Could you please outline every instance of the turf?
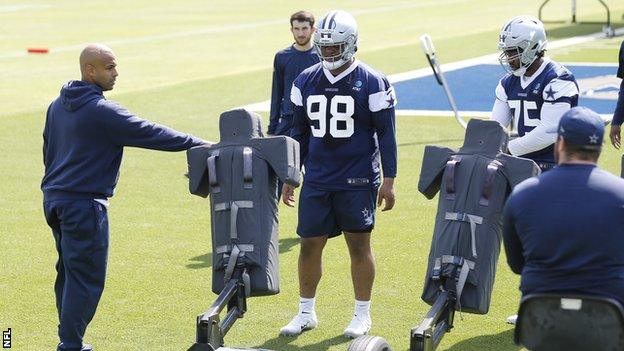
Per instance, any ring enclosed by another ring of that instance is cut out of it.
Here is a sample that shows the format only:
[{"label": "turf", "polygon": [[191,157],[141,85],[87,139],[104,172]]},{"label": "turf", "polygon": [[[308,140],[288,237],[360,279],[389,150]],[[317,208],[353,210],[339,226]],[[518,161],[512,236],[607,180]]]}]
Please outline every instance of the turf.
[{"label": "turf", "polygon": [[[228,109],[268,98],[273,54],[291,41],[287,17],[301,6],[278,1],[249,2],[245,1],[57,1],[3,1],[0,5],[0,160],[0,251],[0,329],[12,328],[14,350],[52,349],[57,341],[53,290],[55,254],[53,240],[43,218],[39,185],[42,174],[41,141],[45,109],[64,81],[78,77],[77,56],[84,43],[99,41],[110,44],[118,56],[120,75],[116,89],[107,95],[143,117],[213,140],[218,138],[218,114]],[[194,318],[215,299],[210,291],[211,255],[207,201],[187,194],[185,154],[126,149],[120,183],[110,208],[111,246],[106,290],[85,338],[100,350],[184,350],[194,341]],[[407,350],[409,329],[422,319],[429,307],[419,300],[436,207],[415,190],[424,146],[428,144],[459,146],[464,131],[450,118],[399,117],[397,124],[399,147],[399,171],[396,209],[379,215],[373,242],[378,266],[373,302],[374,334],[385,337],[396,350]],[[389,75],[426,66],[417,38],[426,31],[434,38],[441,60],[450,62],[495,52],[498,28],[508,18],[519,13],[536,13],[540,1],[506,2],[491,0],[428,0],[420,1],[341,1],[338,6],[355,13],[361,28],[359,58]],[[295,210],[281,207],[280,242],[281,295],[249,300],[249,313],[235,324],[225,340],[230,345],[262,347],[277,350],[347,350],[348,341],[341,334],[351,316],[353,299],[345,244],[341,238],[331,240],[324,255],[325,273],[320,286],[317,308],[321,323],[318,329],[296,338],[277,338],[277,331],[294,313],[297,301],[296,263],[298,252]],[[514,350],[511,328],[502,321],[517,308],[519,278],[511,273],[501,255],[490,314],[482,316],[466,314],[457,317],[456,328],[443,339],[440,350]],[[615,62],[621,37],[548,52],[556,59],[564,61]],[[600,31],[600,25],[553,23],[548,24],[550,40]],[[569,1],[551,1],[544,14],[548,19],[564,19],[569,12]],[[599,165],[619,175],[619,153],[608,145]],[[579,18],[595,21],[602,17],[598,3],[587,1],[579,4]],[[318,15],[338,5],[334,1],[316,1],[308,8]],[[50,55],[21,55],[30,45],[51,47]],[[614,21],[621,22],[624,4],[608,0]]]}]

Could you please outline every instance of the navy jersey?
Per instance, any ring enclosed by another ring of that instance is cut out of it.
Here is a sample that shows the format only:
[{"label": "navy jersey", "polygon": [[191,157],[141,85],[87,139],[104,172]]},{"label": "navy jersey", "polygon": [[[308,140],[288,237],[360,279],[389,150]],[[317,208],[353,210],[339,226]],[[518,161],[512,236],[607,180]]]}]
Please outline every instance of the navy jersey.
[{"label": "navy jersey", "polygon": [[322,189],[333,190],[346,190],[376,187],[380,184],[380,155],[384,177],[396,177],[397,165],[394,107],[397,101],[394,90],[385,77],[364,64],[356,60],[348,69],[335,77],[319,63],[303,71],[294,82],[291,94],[291,99],[294,105],[294,122],[291,136],[300,143],[301,160],[305,168],[304,182]]},{"label": "navy jersey", "polygon": [[290,93],[293,81],[303,70],[319,62],[318,56],[313,48],[306,51],[299,51],[292,45],[287,48],[278,52],[275,56],[274,61],[270,115],[270,120],[268,128],[268,134],[277,135],[290,135],[290,131],[292,124],[293,105],[290,99]]},{"label": "navy jersey", "polygon": [[515,187],[505,207],[503,217],[503,234],[508,263],[514,273],[521,273],[521,288],[523,295],[547,292],[591,294],[615,298],[624,304],[624,216],[624,180],[590,164],[579,164],[565,163],[541,175],[527,180]]},{"label": "navy jersey", "polygon": [[624,120],[624,41],[623,41],[620,48],[619,55],[619,65],[617,73],[617,77],[623,79],[621,83],[620,88],[618,99],[612,122],[613,125],[621,125]]},{"label": "navy jersey", "polygon": [[[552,126],[544,126],[547,122],[554,125],[555,130],[559,119],[566,110],[578,105],[578,86],[572,73],[562,65],[549,59],[545,58],[539,69],[530,77],[519,77],[509,73],[501,79],[496,89],[496,99],[506,103],[509,109],[513,130],[517,131],[519,137],[523,137],[541,125],[541,129]],[[554,142],[557,136],[553,134],[547,137],[549,142],[544,142],[544,136],[540,139],[536,137],[535,141],[540,147],[532,152],[519,155],[540,162],[554,162]],[[510,151],[514,145],[510,141]]]}]

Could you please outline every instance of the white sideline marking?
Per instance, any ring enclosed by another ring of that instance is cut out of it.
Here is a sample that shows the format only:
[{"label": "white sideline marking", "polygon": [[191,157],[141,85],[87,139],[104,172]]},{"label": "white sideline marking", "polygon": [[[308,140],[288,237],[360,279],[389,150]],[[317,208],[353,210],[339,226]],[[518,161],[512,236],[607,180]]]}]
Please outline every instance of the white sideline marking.
[{"label": "white sideline marking", "polygon": [[[481,64],[494,64],[498,62],[499,53],[495,53],[451,63],[443,64],[441,66],[443,73]],[[603,32],[597,32],[592,34],[576,37],[558,40],[549,43],[547,49],[553,49],[576,45],[607,37]],[[410,71],[391,75],[387,77],[391,83],[395,83],[431,75],[433,74],[430,67],[426,67]],[[404,110],[396,110],[396,115],[401,116],[409,115],[416,116],[454,116],[453,111]],[[241,107],[251,111],[260,112],[270,112],[270,99],[265,101],[253,103]],[[463,115],[479,117],[488,117],[490,112],[476,111],[458,111]],[[605,63],[563,63],[568,65],[607,66],[617,67],[617,64]],[[614,31],[616,36],[624,34],[624,27]]]},{"label": "white sideline marking", "polygon": [[[206,27],[194,30],[137,37],[107,40],[102,40],[98,41],[112,47],[120,45],[134,44],[174,39],[179,38],[234,31],[251,29],[287,23],[287,19],[281,18],[277,19],[213,27]],[[381,7],[352,11],[352,15],[359,15],[394,11],[436,5],[463,2],[462,0],[437,0],[435,1],[423,2],[416,4],[407,4]],[[90,43],[81,43],[72,45],[50,48],[49,54],[81,50]],[[24,51],[11,51],[0,54],[0,59],[18,58],[28,56],[25,47]],[[18,8],[18,10],[36,7],[35,5],[17,5],[0,7],[0,14],[3,8]]]},{"label": "white sideline marking", "polygon": [[31,10],[42,9],[51,7],[52,6],[48,5],[26,4],[23,4],[19,5],[12,5],[0,6],[0,13],[19,12],[17,11],[27,10]]}]

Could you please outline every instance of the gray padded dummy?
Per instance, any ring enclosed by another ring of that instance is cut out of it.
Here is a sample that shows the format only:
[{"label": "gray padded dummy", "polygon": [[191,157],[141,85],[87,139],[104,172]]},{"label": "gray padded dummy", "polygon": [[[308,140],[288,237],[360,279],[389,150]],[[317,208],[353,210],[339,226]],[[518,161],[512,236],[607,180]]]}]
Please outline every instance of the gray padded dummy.
[{"label": "gray padded dummy", "polygon": [[277,179],[297,187],[301,181],[299,154],[299,143],[286,136],[263,137],[260,116],[242,109],[226,111],[220,117],[220,128],[221,140],[218,144],[195,147],[187,151],[189,178],[189,189],[192,194],[204,197],[210,196],[211,228],[213,251],[213,268],[212,291],[219,294],[235,268],[247,268],[247,274],[242,278],[247,281],[248,296],[272,295],[279,293],[278,246],[278,215]]},{"label": "gray padded dummy", "polygon": [[497,262],[500,250],[502,222],[501,216],[504,203],[510,193],[512,188],[523,180],[538,174],[540,168],[531,160],[511,156],[501,151],[506,149],[508,137],[502,127],[495,121],[489,121],[472,119],[468,125],[463,146],[458,150],[442,147],[426,145],[418,188],[430,200],[439,192],[438,208],[422,299],[428,303],[433,304],[445,279],[453,276],[453,269],[458,278],[456,286],[459,298],[457,307],[465,312],[483,314],[488,312]]}]

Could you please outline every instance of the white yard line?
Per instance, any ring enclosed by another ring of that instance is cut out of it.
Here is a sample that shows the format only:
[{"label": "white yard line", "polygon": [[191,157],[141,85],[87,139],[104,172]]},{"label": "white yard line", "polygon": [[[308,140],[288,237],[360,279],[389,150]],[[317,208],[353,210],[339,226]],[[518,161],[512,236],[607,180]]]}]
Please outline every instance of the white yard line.
[{"label": "white yard line", "polygon": [[[464,68],[481,64],[497,64],[499,55],[499,52],[469,59],[441,65],[442,71],[447,72]],[[605,38],[605,33],[599,32],[592,34],[553,41],[548,44],[548,49],[553,49],[576,45]],[[387,76],[390,82],[394,83],[432,75],[432,71],[430,67],[426,67],[410,71]],[[403,116],[409,115],[414,116],[454,116],[452,111],[407,110],[406,110],[397,110],[396,115]],[[267,100],[243,106],[242,108],[257,112],[270,112],[270,100]],[[478,117],[485,117],[490,112],[466,111],[460,111],[462,115]],[[565,63],[569,65],[577,65],[612,66],[617,67],[617,64],[603,63]],[[614,31],[616,36],[624,34],[624,28],[620,28]]]},{"label": "white yard line", "polygon": [[0,6],[0,13],[5,13],[16,12],[26,10],[36,10],[43,9],[51,7],[50,5],[34,4],[22,4],[18,5],[10,5]]},{"label": "white yard line", "polygon": [[[111,47],[122,45],[134,44],[160,41],[211,34],[254,29],[270,26],[284,24],[284,18],[221,26],[206,27],[188,31],[142,36],[107,40],[100,41]],[[466,0],[437,0],[426,2],[396,5],[351,11],[354,16],[360,15],[375,14],[385,12],[390,12],[414,8],[419,8],[427,6],[458,3]],[[80,50],[90,43],[80,43],[78,44],[50,48],[49,54],[76,51]],[[24,47],[24,51],[12,51],[0,53],[0,60],[5,59],[25,57],[29,55]],[[7,12],[9,9],[18,10],[29,9],[29,5],[17,5],[13,6],[0,7],[0,13],[4,7]]]}]

